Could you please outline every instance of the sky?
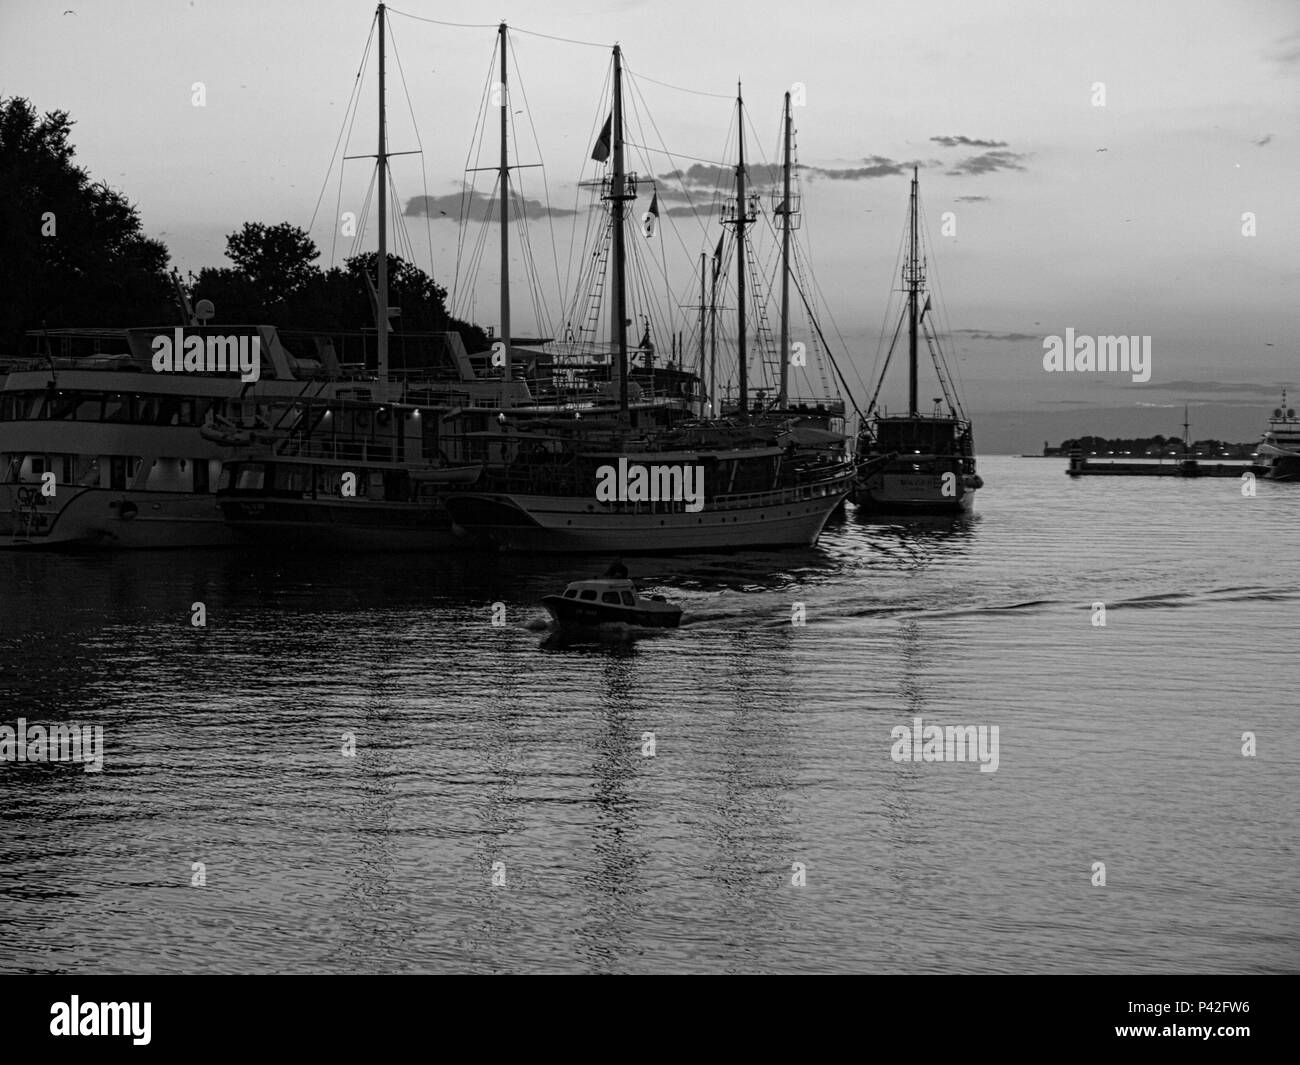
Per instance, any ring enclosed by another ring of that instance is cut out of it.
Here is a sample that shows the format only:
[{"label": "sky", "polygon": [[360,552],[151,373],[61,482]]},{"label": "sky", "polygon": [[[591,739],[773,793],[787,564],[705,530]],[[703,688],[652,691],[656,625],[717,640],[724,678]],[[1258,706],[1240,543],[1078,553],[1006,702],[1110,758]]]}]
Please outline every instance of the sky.
[{"label": "sky", "polygon": [[[477,159],[472,151],[500,19],[514,27],[510,94],[516,159],[525,197],[550,206],[527,225],[546,306],[562,305],[574,232],[581,239],[588,215],[574,182],[592,176],[590,149],[606,111],[610,44],[620,43],[630,72],[629,104],[637,117],[629,166],[658,177],[671,290],[685,303],[698,254],[717,243],[718,219],[667,216],[683,203],[673,171],[733,164],[735,86],[744,84],[752,160],[776,160],[782,94],[799,82],[807,97],[794,111],[803,196],[800,234],[836,331],[846,340],[845,375],[863,404],[896,271],[912,163],[918,165],[931,257],[967,409],[1010,450],[1113,421],[1118,430],[1168,432],[1189,401],[1209,424],[1250,440],[1285,384],[1300,396],[1296,308],[1300,306],[1300,145],[1300,5],[1293,0],[1139,0],[1033,3],[974,0],[822,2],[635,0],[471,3],[403,1],[389,15],[389,151],[424,150],[391,162],[402,207],[433,197],[434,217],[406,216],[416,261],[449,288],[481,233],[437,213],[459,199],[467,165],[495,166],[495,127]],[[353,252],[335,215],[360,210],[374,161],[331,162],[373,23],[374,5],[346,0],[57,0],[0,0],[0,94],[71,112],[78,163],[126,194],[183,271],[224,264],[225,236],[247,220],[310,226],[326,266]],[[1077,334],[1151,336],[1152,378],[1140,384],[1124,373],[1045,372],[1043,339],[1070,328]],[[496,230],[487,229],[478,277],[467,309],[484,325],[497,322]],[[365,71],[347,153],[375,152],[374,57]],[[515,332],[534,327],[524,293],[515,296]],[[897,408],[906,382],[901,372],[885,389]],[[410,15],[474,26],[435,26]],[[203,82],[203,106],[194,106],[194,83]]]}]

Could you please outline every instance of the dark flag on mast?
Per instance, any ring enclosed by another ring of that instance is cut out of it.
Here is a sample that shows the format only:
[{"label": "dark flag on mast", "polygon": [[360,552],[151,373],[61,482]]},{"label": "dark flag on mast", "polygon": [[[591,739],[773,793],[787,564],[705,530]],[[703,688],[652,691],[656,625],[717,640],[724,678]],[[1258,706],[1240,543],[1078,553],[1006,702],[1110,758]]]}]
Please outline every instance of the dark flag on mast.
[{"label": "dark flag on mast", "polygon": [[648,238],[653,237],[657,223],[659,219],[659,211],[657,203],[657,192],[652,195],[652,199],[647,212],[643,220],[644,223],[643,228],[644,235]]},{"label": "dark flag on mast", "polygon": [[720,273],[722,262],[723,248],[725,233],[720,238],[712,260],[712,277],[715,283]]},{"label": "dark flag on mast", "polygon": [[612,140],[612,112],[606,121],[592,152],[592,159],[597,162],[604,162],[609,158]]}]

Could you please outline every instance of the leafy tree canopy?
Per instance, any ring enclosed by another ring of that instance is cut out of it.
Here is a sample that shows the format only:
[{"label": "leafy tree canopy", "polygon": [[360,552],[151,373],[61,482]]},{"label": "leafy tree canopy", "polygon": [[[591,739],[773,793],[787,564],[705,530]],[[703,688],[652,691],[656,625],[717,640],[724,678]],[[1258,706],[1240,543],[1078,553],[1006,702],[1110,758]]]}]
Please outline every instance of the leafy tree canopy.
[{"label": "leafy tree canopy", "polygon": [[121,192],[93,179],[74,162],[75,151],[69,140],[73,123],[65,111],[51,111],[40,117],[27,99],[0,97],[0,284],[0,354],[19,354],[28,350],[22,334],[43,327],[98,326],[115,327],[164,321],[174,317],[167,274],[168,252],[164,244],[143,235],[138,211]]}]

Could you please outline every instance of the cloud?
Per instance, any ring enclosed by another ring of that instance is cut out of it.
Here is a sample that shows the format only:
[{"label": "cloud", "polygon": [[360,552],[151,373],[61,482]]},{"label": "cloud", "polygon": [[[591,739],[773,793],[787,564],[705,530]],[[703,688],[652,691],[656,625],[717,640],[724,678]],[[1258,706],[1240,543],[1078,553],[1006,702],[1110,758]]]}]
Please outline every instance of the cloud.
[{"label": "cloud", "polygon": [[1279,395],[1279,385],[1262,385],[1255,383],[1178,380],[1169,382],[1153,383],[1141,383],[1140,387],[1184,394],[1205,393],[1243,393],[1275,398]]},{"label": "cloud", "polygon": [[1008,142],[1000,141],[974,139],[958,135],[956,136],[936,136],[930,138],[931,142],[937,143],[944,147],[959,147],[959,146],[991,149],[1004,148],[1008,146]]},{"label": "cloud", "polygon": [[973,340],[985,341],[1018,342],[1043,339],[1040,334],[1030,334],[1014,332],[998,334],[982,330],[960,329],[955,332],[966,336]]},{"label": "cloud", "polygon": [[1277,63],[1284,65],[1292,65],[1300,63],[1300,31],[1297,31],[1274,42],[1270,50],[1270,58]]},{"label": "cloud", "polygon": [[1020,163],[1028,157],[1024,154],[1003,150],[991,150],[962,160],[946,173],[952,176],[976,175],[1004,170],[1024,171],[1025,167]]},{"label": "cloud", "polygon": [[800,168],[813,177],[821,177],[833,180],[847,180],[854,181],[909,174],[913,166],[923,167],[927,165],[920,161],[895,161],[886,157],[872,156],[863,160],[865,166],[839,169],[806,166]]},{"label": "cloud", "polygon": [[[734,168],[717,165],[696,163],[686,171],[678,170],[658,175],[656,187],[661,200],[699,203],[700,194],[722,190],[726,192],[734,188]],[[813,180],[820,178],[839,181],[855,181],[908,174],[913,166],[941,166],[938,161],[897,161],[883,156],[871,156],[863,159],[863,165],[856,167],[822,167],[800,164],[797,169]],[[774,164],[753,164],[747,167],[749,186],[759,192],[775,189],[782,179],[781,166]]]},{"label": "cloud", "polygon": [[[453,193],[442,196],[416,196],[408,200],[403,212],[404,216],[415,217],[427,216],[435,220],[459,221],[463,210],[470,221],[481,222],[497,221],[499,217],[499,205],[495,197],[474,190],[463,193]],[[564,217],[576,214],[574,210],[552,206],[548,209],[542,201],[520,198],[516,193],[512,198],[512,217],[517,217],[522,203],[524,217],[529,220],[551,217]]]},{"label": "cloud", "polygon": [[1273,134],[1269,133],[1255,139],[1253,142],[1256,146],[1264,146],[1270,143],[1273,139]]},{"label": "cloud", "polygon": [[957,197],[955,202],[962,203],[968,203],[985,202],[989,200],[988,196],[969,195]]},{"label": "cloud", "polygon": [[[658,175],[655,181],[655,188],[661,199],[698,203],[701,195],[721,190],[727,193],[735,187],[735,171],[733,166],[695,163],[686,170],[677,170]],[[775,164],[751,164],[746,167],[748,187],[759,191],[777,186],[782,178],[782,168]]]}]

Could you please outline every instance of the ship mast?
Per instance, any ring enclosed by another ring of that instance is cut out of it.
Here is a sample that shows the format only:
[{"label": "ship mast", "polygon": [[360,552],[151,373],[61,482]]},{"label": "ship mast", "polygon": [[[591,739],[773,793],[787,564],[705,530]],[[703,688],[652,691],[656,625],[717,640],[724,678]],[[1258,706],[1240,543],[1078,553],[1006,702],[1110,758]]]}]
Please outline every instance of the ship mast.
[{"label": "ship mast", "polygon": [[[702,385],[706,380],[706,292],[705,288],[706,278],[706,253],[701,251],[700,258],[701,269],[700,278],[699,333],[699,357],[698,361],[699,373],[699,379]],[[685,361],[683,356],[682,363],[684,368]]]},{"label": "ship mast", "polygon": [[378,106],[378,213],[379,219],[377,265],[377,359],[379,390],[382,398],[386,399],[389,374],[388,326],[387,214],[387,169],[388,161],[386,140],[385,85],[385,33],[386,13],[384,4],[380,3],[377,8],[378,30],[378,67],[379,83]]},{"label": "ship mast", "polygon": [[509,109],[506,97],[507,73],[507,28],[504,21],[499,24],[500,52],[500,161],[499,174],[501,194],[500,213],[501,238],[500,243],[501,262],[500,271],[500,320],[501,342],[504,347],[503,381],[510,381],[512,372],[509,271],[509,240],[508,225],[509,203],[509,167],[507,137],[507,118]]},{"label": "ship mast", "polygon": [[910,244],[909,263],[905,279],[908,285],[909,299],[908,309],[909,321],[909,417],[918,418],[918,369],[917,346],[918,318],[918,296],[922,278],[918,258],[918,188],[917,167],[914,166],[911,187],[910,210]]},{"label": "ship mast", "polygon": [[782,268],[780,341],[780,381],[778,397],[778,409],[784,410],[788,404],[789,328],[789,270],[791,207],[791,94],[786,92],[784,98],[783,177],[782,225]]},{"label": "ship mast", "polygon": [[717,286],[721,260],[720,254],[717,261],[712,264],[710,290],[710,358],[708,392],[709,413],[711,418],[717,418],[721,413],[721,406],[718,398],[716,374],[717,352]]},{"label": "ship mast", "polygon": [[737,312],[738,373],[739,381],[739,408],[742,421],[748,420],[749,412],[747,370],[745,301],[745,230],[746,218],[743,113],[743,102],[738,82],[737,108],[738,122],[738,163],[736,169],[737,200],[735,221],[737,240]]},{"label": "ship mast", "polygon": [[625,239],[624,226],[624,203],[629,197],[626,187],[623,134],[621,47],[615,44],[613,51],[614,61],[613,92],[612,140],[613,173],[610,196],[613,226],[615,277],[614,339],[617,355],[616,370],[619,386],[619,415],[626,417],[628,410],[628,390]]}]

